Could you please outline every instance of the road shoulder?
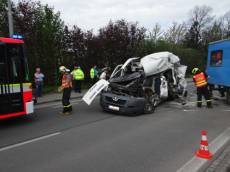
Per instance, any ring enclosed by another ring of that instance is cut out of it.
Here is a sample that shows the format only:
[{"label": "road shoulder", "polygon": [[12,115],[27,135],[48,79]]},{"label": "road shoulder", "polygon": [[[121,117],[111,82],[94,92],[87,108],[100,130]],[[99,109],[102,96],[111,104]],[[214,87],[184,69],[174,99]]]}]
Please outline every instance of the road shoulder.
[{"label": "road shoulder", "polygon": [[[223,151],[230,142],[230,127],[229,127],[221,134],[215,139],[212,141],[209,147],[214,156],[212,160],[207,160],[195,157],[195,156],[191,159],[183,166],[176,172],[201,172],[203,171],[207,172],[211,172],[209,171],[205,171],[208,167],[212,166],[212,163],[215,163],[215,161],[220,155]],[[229,156],[230,154],[230,148],[229,150]],[[229,161],[230,163],[230,160]]]}]

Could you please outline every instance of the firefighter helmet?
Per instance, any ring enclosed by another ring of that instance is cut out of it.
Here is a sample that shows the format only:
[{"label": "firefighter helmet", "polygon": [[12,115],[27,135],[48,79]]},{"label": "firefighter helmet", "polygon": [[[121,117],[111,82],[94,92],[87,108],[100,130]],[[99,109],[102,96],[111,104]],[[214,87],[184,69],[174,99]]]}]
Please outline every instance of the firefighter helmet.
[{"label": "firefighter helmet", "polygon": [[66,67],[64,66],[60,66],[59,69],[60,72],[65,72],[66,71]]},{"label": "firefighter helmet", "polygon": [[195,74],[199,72],[200,71],[199,68],[193,68],[192,73],[193,74]]}]

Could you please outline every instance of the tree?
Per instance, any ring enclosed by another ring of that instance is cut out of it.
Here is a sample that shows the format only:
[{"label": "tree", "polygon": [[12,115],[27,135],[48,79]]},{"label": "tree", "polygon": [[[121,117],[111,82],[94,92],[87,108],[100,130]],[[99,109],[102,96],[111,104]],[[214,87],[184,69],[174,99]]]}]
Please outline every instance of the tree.
[{"label": "tree", "polygon": [[60,17],[60,12],[55,13],[53,8],[51,8],[47,5],[44,6],[39,3],[41,2],[35,2],[23,0],[19,2],[19,4],[14,8],[14,12],[13,16],[15,21],[15,33],[21,34],[24,36],[27,47],[27,52],[30,69],[30,71],[34,71],[35,67],[39,66],[40,67],[45,70],[46,78],[50,78],[45,81],[49,84],[55,84],[57,79],[57,70],[59,62],[58,59],[62,56],[62,52],[60,49],[62,46],[62,41],[61,41],[64,30],[64,24]]},{"label": "tree", "polygon": [[[125,60],[131,57],[142,57],[145,55],[161,51],[170,51],[181,57],[182,62],[189,66],[189,71],[195,64],[201,67],[205,66],[206,47],[209,42],[230,37],[230,12],[227,12],[223,17],[214,19],[211,8],[207,6],[197,6],[192,9],[187,24],[175,22],[164,32],[157,22],[150,32],[146,35],[146,29],[142,27],[136,22],[134,23],[123,20],[111,21],[104,27],[100,28],[98,34],[94,34],[93,30],[85,31],[75,25],[72,27],[67,27],[60,17],[60,13],[47,5],[43,5],[38,1],[22,0],[16,4],[12,3],[14,26],[15,33],[21,34],[24,36],[27,49],[26,53],[28,57],[31,74],[37,66],[41,67],[46,75],[46,84],[52,85],[56,83],[58,71],[58,66],[64,65],[70,68],[75,64],[80,65],[87,72],[95,63],[100,67],[109,66],[112,68],[118,64],[124,63]],[[0,36],[8,36],[7,4],[7,0],[0,0]]]},{"label": "tree", "polygon": [[188,22],[189,28],[190,28],[186,34],[185,38],[187,46],[190,46],[194,48],[198,48],[202,46],[203,42],[202,44],[203,39],[202,34],[205,29],[213,19],[213,18],[212,14],[211,16],[212,8],[208,6],[203,5],[205,6],[195,6],[190,12],[190,18]]},{"label": "tree", "polygon": [[8,35],[8,25],[7,10],[7,0],[0,0],[0,36],[4,36]]},{"label": "tree", "polygon": [[224,31],[222,25],[222,21],[220,20],[215,20],[217,21],[213,21],[215,22],[203,32],[203,39],[204,45],[208,45],[208,43],[215,41],[217,41],[223,39],[224,35]]},{"label": "tree", "polygon": [[185,36],[187,29],[185,23],[179,24],[175,22],[173,22],[172,26],[169,27],[169,28],[164,35],[164,39],[173,44],[181,44]]},{"label": "tree", "polygon": [[224,34],[225,38],[229,38],[230,36],[230,11],[228,11],[228,13],[227,11],[223,17],[223,24],[224,32],[225,36]]},{"label": "tree", "polygon": [[101,58],[104,63],[109,64],[109,66],[114,66],[125,61],[128,58],[133,57],[138,55],[138,52],[141,45],[145,37],[145,32],[147,31],[143,28],[138,26],[138,23],[129,23],[124,20],[119,20],[115,22],[110,21],[108,25],[105,27],[99,30],[99,36],[98,34],[100,45],[102,46],[101,49]]},{"label": "tree", "polygon": [[160,25],[157,23],[156,23],[153,28],[151,32],[149,32],[148,38],[156,43],[158,39],[162,36],[163,32]]},{"label": "tree", "polygon": [[76,62],[80,60],[85,57],[86,52],[84,51],[86,51],[85,38],[85,33],[78,27],[74,25],[73,28],[73,30],[71,32],[72,46],[72,50],[74,53],[75,58],[74,61]]}]

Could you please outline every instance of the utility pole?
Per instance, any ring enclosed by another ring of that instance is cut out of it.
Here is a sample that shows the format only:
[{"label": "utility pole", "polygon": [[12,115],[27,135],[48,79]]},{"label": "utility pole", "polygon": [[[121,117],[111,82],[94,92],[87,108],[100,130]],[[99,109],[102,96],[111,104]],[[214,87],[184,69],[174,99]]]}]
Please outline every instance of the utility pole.
[{"label": "utility pole", "polygon": [[11,4],[11,0],[8,0],[8,17],[9,31],[9,37],[12,37],[13,33],[14,33],[13,28],[13,24],[12,11]]}]

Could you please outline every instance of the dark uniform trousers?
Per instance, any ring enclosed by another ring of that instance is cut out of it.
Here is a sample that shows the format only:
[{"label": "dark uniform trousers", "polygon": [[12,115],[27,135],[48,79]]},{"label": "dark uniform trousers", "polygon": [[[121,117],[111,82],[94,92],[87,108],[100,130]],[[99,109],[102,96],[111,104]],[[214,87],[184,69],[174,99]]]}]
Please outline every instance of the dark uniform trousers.
[{"label": "dark uniform trousers", "polygon": [[204,97],[207,102],[207,107],[211,107],[212,105],[212,104],[209,91],[207,86],[202,86],[204,87],[197,87],[197,106],[200,107],[202,106],[202,96],[204,96]]},{"label": "dark uniform trousers", "polygon": [[72,110],[72,105],[70,103],[71,89],[72,91],[71,87],[69,88],[64,88],[63,93],[62,99],[63,109],[63,113],[67,112],[71,112]]},{"label": "dark uniform trousers", "polygon": [[74,91],[77,92],[81,93],[81,90],[82,80],[74,80]]}]

